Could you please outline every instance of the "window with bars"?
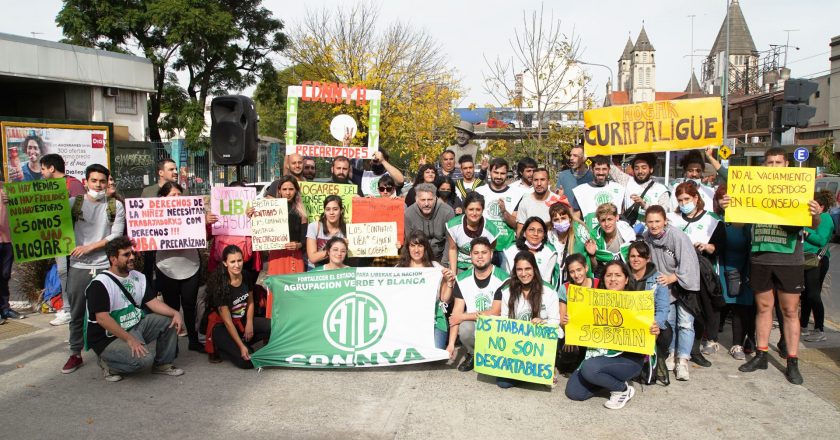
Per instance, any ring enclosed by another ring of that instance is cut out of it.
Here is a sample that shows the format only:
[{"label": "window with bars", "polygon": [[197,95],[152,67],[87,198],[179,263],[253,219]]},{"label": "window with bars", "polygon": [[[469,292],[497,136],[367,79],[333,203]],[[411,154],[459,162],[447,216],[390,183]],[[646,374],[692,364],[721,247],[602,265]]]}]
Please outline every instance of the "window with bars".
[{"label": "window with bars", "polygon": [[137,109],[136,94],[134,91],[124,90],[120,90],[119,94],[115,98],[115,109],[116,113],[125,114],[137,114]]}]

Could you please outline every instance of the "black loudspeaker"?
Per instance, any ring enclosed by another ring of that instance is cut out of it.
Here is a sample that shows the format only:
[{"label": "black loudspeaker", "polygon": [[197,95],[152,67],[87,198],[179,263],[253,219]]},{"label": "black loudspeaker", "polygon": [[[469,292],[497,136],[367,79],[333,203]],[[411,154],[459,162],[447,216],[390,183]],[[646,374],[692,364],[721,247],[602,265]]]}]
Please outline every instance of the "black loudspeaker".
[{"label": "black loudspeaker", "polygon": [[238,95],[227,95],[213,98],[211,105],[211,130],[210,135],[214,162],[219,165],[252,165],[256,163],[258,150],[258,118],[254,103],[249,97]]}]

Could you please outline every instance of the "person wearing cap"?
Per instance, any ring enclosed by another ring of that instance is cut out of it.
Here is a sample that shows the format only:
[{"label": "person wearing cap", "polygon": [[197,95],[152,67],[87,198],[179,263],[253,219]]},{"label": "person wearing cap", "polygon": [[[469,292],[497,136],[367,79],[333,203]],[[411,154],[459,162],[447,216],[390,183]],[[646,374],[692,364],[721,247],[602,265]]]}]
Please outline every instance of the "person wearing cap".
[{"label": "person wearing cap", "polygon": [[473,124],[463,120],[457,125],[453,127],[456,129],[456,135],[455,137],[456,143],[448,147],[446,150],[455,152],[454,163],[458,163],[461,157],[468,154],[475,158],[477,157],[478,147],[476,144],[470,142],[475,133]]}]

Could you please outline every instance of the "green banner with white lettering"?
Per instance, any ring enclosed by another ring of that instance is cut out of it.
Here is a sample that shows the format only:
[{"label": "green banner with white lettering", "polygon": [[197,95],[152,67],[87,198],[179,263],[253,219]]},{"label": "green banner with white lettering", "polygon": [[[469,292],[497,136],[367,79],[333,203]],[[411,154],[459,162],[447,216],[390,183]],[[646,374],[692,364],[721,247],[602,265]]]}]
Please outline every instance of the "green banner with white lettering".
[{"label": "green banner with white lettering", "polygon": [[252,355],[252,363],[258,368],[269,366],[320,368],[335,368],[385,366],[442,360],[448,358],[448,352],[434,346],[434,329],[437,293],[443,275],[438,268],[348,268],[337,270],[273,276],[266,279],[266,285],[271,293],[272,323],[270,343]]}]

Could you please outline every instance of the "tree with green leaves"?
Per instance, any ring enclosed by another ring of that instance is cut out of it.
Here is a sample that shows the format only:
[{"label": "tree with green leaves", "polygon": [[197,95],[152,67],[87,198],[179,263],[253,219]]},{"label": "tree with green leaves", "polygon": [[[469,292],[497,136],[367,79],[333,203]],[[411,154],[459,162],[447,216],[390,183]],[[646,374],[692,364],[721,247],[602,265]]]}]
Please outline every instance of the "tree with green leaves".
[{"label": "tree with green leaves", "polygon": [[[150,95],[149,116],[150,139],[159,142],[161,128],[171,134],[184,129],[188,145],[198,140],[204,128],[203,114],[208,96],[240,90],[255,84],[260,77],[273,75],[274,71],[270,55],[284,49],[287,43],[282,22],[261,6],[262,0],[64,0],[64,4],[55,21],[61,27],[68,43],[143,56],[153,61],[156,93]],[[177,80],[176,71],[186,76],[186,84],[181,86]],[[163,112],[168,115],[159,124]]]}]

